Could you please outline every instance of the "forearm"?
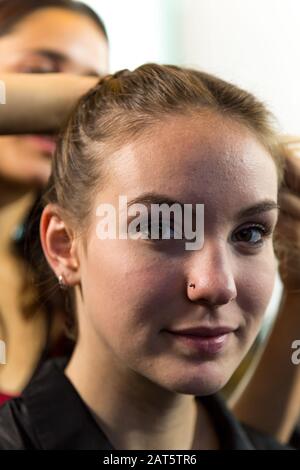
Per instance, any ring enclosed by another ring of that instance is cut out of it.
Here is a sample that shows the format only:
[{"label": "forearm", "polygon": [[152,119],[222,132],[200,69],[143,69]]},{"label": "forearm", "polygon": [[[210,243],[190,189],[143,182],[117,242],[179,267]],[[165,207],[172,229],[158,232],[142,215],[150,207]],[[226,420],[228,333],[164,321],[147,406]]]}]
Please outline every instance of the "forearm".
[{"label": "forearm", "polygon": [[283,442],[288,441],[298,419],[300,412],[300,365],[294,365],[291,360],[292,352],[291,345],[295,339],[300,339],[300,293],[284,293],[281,303],[278,317],[258,365],[247,386],[242,394],[233,405],[233,410],[240,420],[254,427],[270,434]]},{"label": "forearm", "polygon": [[58,130],[69,114],[77,100],[86,92],[97,83],[99,77],[85,77],[68,74],[1,74],[0,79],[5,83],[6,93],[6,104],[0,104],[0,134],[50,133]]}]

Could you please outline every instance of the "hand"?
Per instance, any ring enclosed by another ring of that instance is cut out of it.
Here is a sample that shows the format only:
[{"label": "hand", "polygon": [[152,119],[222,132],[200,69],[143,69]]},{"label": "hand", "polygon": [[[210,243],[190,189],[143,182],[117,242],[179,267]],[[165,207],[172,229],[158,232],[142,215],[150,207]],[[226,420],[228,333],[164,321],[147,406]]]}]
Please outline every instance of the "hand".
[{"label": "hand", "polygon": [[286,166],[285,171],[285,181],[279,194],[280,213],[274,236],[274,242],[275,250],[279,263],[279,273],[286,292],[300,292],[300,138],[292,139],[286,143],[285,162]]}]

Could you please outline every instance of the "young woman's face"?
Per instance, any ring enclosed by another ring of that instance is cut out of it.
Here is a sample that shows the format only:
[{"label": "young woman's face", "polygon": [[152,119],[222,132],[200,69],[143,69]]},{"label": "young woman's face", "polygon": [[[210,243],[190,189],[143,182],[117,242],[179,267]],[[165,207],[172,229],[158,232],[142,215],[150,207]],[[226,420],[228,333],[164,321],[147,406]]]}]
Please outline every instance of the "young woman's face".
[{"label": "young woman's face", "polygon": [[[270,155],[248,130],[239,124],[209,113],[195,117],[173,117],[153,129],[150,137],[125,146],[110,159],[110,178],[105,190],[100,190],[94,205],[109,203],[118,208],[118,195],[126,195],[129,202],[141,198],[144,193],[155,193],[160,201],[165,197],[187,204],[204,204],[204,246],[196,251],[185,250],[185,240],[135,240],[131,239],[99,240],[96,229],[100,219],[95,214],[87,241],[86,251],[80,249],[80,273],[84,309],[80,318],[81,338],[94,336],[108,350],[121,366],[132,370],[169,390],[197,395],[212,393],[224,386],[246,353],[257,334],[273,288],[276,266],[272,240],[272,235],[277,219],[277,174],[275,165]],[[177,333],[192,329],[198,336],[189,337]],[[249,214],[240,214],[247,209]],[[192,282],[196,287],[187,287]]]},{"label": "young woman's face", "polygon": [[[0,38],[0,72],[5,73],[71,73],[81,75],[102,75],[108,72],[108,45],[103,33],[96,23],[86,15],[59,8],[43,8],[29,14],[18,22],[10,33]],[[2,159],[7,164],[2,172],[13,180],[23,182],[44,184],[47,180],[50,173],[51,161],[51,156],[55,147],[54,139],[47,136],[33,136],[0,137],[0,142]]]}]

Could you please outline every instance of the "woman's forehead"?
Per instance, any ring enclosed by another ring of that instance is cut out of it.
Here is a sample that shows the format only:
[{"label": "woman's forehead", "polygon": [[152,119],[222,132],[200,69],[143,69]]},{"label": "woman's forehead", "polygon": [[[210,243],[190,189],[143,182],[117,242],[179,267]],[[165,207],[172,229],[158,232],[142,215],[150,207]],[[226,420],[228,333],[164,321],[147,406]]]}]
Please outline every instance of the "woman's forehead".
[{"label": "woman's forehead", "polygon": [[129,206],[133,204],[142,204],[148,208],[153,204],[190,204],[194,210],[197,204],[204,204],[205,226],[210,230],[217,230],[221,227],[237,223],[242,220],[241,212],[257,206],[257,212],[248,212],[247,217],[264,211],[276,215],[276,210],[278,188],[276,167],[270,155],[259,142],[248,133],[223,127],[222,133],[215,128],[216,133],[210,129],[207,135],[199,123],[178,122],[175,126],[172,122],[172,132],[166,127],[161,126],[157,132],[153,132],[153,138],[130,144],[121,148],[110,162],[111,168],[106,186],[99,191],[96,204],[111,203],[118,211],[120,196],[126,197]]},{"label": "woman's forehead", "polygon": [[243,194],[250,191],[277,194],[277,172],[275,164],[270,154],[255,137],[252,133],[239,124],[223,122],[220,118],[211,120],[199,117],[199,119],[181,118],[168,123],[163,123],[153,131],[152,137],[125,146],[119,150],[111,161],[113,178],[114,183],[128,190],[134,188],[142,191],[149,190],[159,192],[163,191],[174,192],[198,196],[202,193],[215,197],[216,193],[225,195],[228,191]]}]

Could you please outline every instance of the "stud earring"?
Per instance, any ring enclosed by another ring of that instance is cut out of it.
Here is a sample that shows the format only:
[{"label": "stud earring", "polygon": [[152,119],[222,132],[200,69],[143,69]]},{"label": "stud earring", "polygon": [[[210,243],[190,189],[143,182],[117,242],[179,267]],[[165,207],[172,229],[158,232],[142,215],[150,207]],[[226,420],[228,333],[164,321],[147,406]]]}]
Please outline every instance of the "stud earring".
[{"label": "stud earring", "polygon": [[67,289],[67,285],[65,283],[63,275],[61,273],[58,278],[59,286],[62,290],[66,290]]}]

